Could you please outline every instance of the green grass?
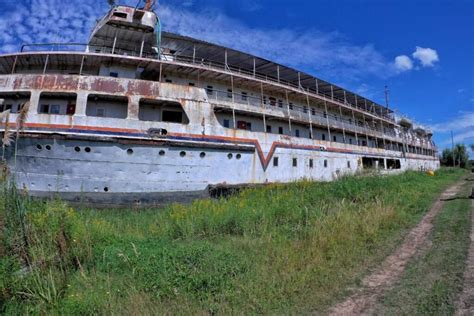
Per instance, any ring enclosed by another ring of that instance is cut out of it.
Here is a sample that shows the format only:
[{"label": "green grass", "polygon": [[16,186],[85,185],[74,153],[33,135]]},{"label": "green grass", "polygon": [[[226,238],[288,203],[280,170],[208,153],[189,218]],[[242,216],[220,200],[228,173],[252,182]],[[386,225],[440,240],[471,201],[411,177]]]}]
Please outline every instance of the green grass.
[{"label": "green grass", "polygon": [[[175,204],[159,210],[110,210],[72,209],[60,201],[36,202],[20,196],[23,205],[17,215],[26,217],[26,246],[17,239],[4,238],[8,255],[0,258],[0,311],[7,314],[30,313],[36,314],[49,313],[77,315],[98,314],[218,313],[259,314],[324,312],[337,300],[348,294],[348,287],[357,285],[365,274],[384,259],[398,244],[406,231],[422,217],[440,191],[464,175],[462,170],[442,170],[434,177],[412,172],[394,176],[349,177],[330,183],[304,182],[246,190],[228,199],[197,201],[190,205]],[[30,268],[22,273],[16,272],[28,261]],[[12,212],[7,202],[2,214]]]},{"label": "green grass", "polygon": [[[471,213],[470,206],[471,201],[467,199],[459,200],[447,201],[442,211],[435,220],[433,230],[430,237],[432,242],[431,246],[423,252],[421,256],[417,257],[408,265],[405,273],[398,283],[384,295],[375,313],[386,315],[454,315],[456,298],[462,289],[463,277],[470,240]],[[470,192],[470,187],[466,185],[459,195],[468,196]]]}]

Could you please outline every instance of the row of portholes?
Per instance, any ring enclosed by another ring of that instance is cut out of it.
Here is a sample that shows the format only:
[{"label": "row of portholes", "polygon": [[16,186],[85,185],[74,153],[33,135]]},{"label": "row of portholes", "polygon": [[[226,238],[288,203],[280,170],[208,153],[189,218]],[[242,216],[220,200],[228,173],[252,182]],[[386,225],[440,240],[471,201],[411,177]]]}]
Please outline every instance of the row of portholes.
[{"label": "row of portholes", "polygon": [[[199,155],[200,158],[204,158],[206,157],[206,153],[205,152],[201,152]],[[186,151],[181,151],[179,155],[181,156],[179,157],[185,157],[186,155]],[[165,151],[164,150],[160,150],[159,154],[160,156],[164,156],[165,155]],[[227,155],[228,159],[232,159],[234,154],[230,153]],[[235,157],[238,160],[242,158],[241,154],[236,154]],[[130,148],[129,150],[131,150]],[[132,152],[133,154],[133,151]]]},{"label": "row of portholes", "polygon": [[[37,150],[41,151],[43,149],[43,145],[39,144],[37,144],[36,147]],[[49,145],[45,145],[44,148],[49,151],[52,149],[52,146],[48,144]]]},{"label": "row of portholes", "polygon": [[[85,147],[84,150],[86,153],[90,153],[91,152],[91,148],[89,147]],[[81,151],[81,147],[77,146],[73,149],[77,152],[80,152]]]}]

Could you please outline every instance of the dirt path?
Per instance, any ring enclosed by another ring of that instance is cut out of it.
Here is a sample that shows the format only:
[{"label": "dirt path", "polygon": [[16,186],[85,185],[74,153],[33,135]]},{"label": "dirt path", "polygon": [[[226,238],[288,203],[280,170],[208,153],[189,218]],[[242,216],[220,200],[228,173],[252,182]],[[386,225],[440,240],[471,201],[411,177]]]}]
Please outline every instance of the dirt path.
[{"label": "dirt path", "polygon": [[334,306],[330,311],[330,315],[355,315],[370,314],[375,304],[384,291],[400,277],[403,272],[408,261],[427,241],[430,232],[433,226],[433,220],[438,213],[442,210],[444,203],[441,199],[454,197],[464,183],[460,182],[448,188],[435,203],[430,210],[422,219],[408,234],[405,238],[401,246],[382,263],[379,269],[365,278],[362,282],[362,286],[354,294],[344,301]]},{"label": "dirt path", "polygon": [[464,274],[464,287],[459,299],[455,315],[474,315],[474,200],[471,200],[471,229],[470,238],[471,242],[467,262],[467,266],[466,270]]}]

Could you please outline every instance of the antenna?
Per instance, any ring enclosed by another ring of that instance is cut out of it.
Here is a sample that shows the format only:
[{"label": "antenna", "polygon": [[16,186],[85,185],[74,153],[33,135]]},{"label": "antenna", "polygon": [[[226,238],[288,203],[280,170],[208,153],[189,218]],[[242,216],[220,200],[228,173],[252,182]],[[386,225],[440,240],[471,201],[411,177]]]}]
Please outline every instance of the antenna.
[{"label": "antenna", "polygon": [[385,100],[387,111],[389,108],[389,90],[387,85],[385,85],[385,91],[384,89],[385,96]]}]

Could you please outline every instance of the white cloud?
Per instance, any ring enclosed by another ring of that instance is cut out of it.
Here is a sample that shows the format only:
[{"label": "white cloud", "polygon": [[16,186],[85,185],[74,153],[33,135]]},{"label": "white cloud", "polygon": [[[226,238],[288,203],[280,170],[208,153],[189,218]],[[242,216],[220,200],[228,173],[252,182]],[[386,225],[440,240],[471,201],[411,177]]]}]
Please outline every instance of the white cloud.
[{"label": "white cloud", "polygon": [[433,67],[435,63],[439,61],[439,59],[437,51],[433,49],[429,48],[424,48],[417,46],[415,51],[412,55],[414,59],[416,59],[421,62],[421,63],[423,67]]},{"label": "white cloud", "polygon": [[452,119],[445,122],[431,125],[430,128],[435,132],[444,133],[452,131],[470,131],[468,130],[474,131],[474,112],[469,111],[465,112],[462,112],[456,117]]},{"label": "white cloud", "polygon": [[401,72],[408,71],[412,69],[413,67],[413,63],[409,56],[404,55],[400,55],[395,58],[395,60],[394,64],[396,69]]}]

